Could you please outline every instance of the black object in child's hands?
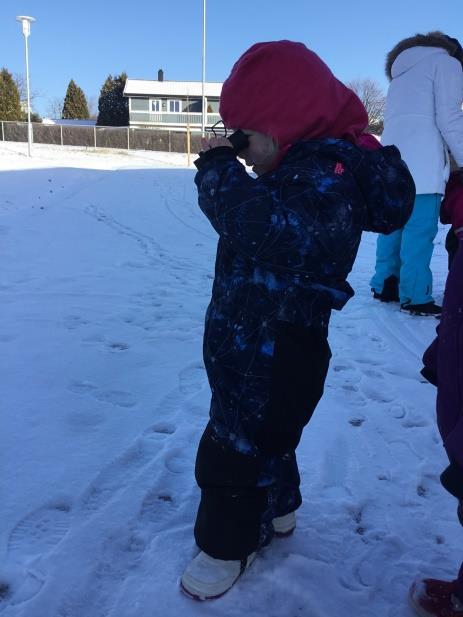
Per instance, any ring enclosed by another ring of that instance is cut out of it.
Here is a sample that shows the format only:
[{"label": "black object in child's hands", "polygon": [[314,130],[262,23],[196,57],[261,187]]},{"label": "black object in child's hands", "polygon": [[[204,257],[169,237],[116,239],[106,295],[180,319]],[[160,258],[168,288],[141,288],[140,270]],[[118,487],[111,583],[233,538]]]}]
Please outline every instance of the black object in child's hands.
[{"label": "black object in child's hands", "polygon": [[238,154],[243,150],[248,147],[249,143],[249,137],[243,131],[239,129],[231,134],[227,138],[231,143],[236,154]]}]

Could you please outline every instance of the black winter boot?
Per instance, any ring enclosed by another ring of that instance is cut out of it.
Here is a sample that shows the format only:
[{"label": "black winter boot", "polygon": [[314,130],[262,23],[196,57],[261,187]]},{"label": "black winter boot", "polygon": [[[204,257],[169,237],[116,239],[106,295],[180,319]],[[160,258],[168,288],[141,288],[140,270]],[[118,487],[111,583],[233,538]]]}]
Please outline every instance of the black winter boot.
[{"label": "black winter boot", "polygon": [[398,279],[394,274],[384,280],[383,289],[381,293],[379,293],[372,289],[374,299],[377,299],[383,302],[399,302],[399,283]]},{"label": "black winter boot", "polygon": [[416,316],[430,316],[440,318],[442,310],[442,307],[438,305],[433,301],[427,303],[421,304],[413,304],[407,303],[401,304],[401,310],[409,313]]}]

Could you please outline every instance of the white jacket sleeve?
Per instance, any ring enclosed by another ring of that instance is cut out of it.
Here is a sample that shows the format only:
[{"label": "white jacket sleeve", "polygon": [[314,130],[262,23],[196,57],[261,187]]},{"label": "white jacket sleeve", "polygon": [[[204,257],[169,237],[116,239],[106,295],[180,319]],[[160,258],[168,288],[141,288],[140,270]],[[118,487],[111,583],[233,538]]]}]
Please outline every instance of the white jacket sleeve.
[{"label": "white jacket sleeve", "polygon": [[437,60],[434,87],[436,110],[436,123],[444,139],[459,167],[463,167],[463,113],[462,109],[463,101],[463,71],[462,66],[458,60],[446,55],[441,55]]}]

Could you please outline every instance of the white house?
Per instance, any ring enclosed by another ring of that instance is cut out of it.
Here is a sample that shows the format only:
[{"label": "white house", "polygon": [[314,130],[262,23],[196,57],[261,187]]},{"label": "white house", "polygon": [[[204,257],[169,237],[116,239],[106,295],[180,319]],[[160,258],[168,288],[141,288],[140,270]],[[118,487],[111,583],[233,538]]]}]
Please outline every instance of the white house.
[{"label": "white house", "polygon": [[[131,127],[138,127],[186,131],[188,126],[193,131],[200,131],[202,124],[202,81],[174,81],[164,80],[163,71],[159,70],[157,80],[126,79],[124,94],[129,100],[129,118]],[[219,100],[222,87],[222,82],[205,82],[206,127],[214,124],[221,119],[218,113]]]}]

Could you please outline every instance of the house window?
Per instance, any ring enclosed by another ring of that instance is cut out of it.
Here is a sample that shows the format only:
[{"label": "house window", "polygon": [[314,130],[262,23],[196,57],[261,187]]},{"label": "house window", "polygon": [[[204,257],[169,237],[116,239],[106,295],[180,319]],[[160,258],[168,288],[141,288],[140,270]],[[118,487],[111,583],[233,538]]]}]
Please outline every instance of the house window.
[{"label": "house window", "polygon": [[202,107],[201,99],[188,99],[184,102],[183,111],[186,112],[197,113],[201,113]]},{"label": "house window", "polygon": [[168,103],[168,110],[169,112],[180,113],[181,109],[181,101],[179,100],[169,100]]},{"label": "house window", "polygon": [[210,113],[218,113],[219,109],[219,101],[213,100],[208,99],[207,104],[207,112]]},{"label": "house window", "polygon": [[161,101],[159,100],[151,100],[151,111],[154,112],[161,112]]},{"label": "house window", "polygon": [[144,111],[148,112],[149,110],[149,100],[144,98],[131,98],[131,111]]}]

